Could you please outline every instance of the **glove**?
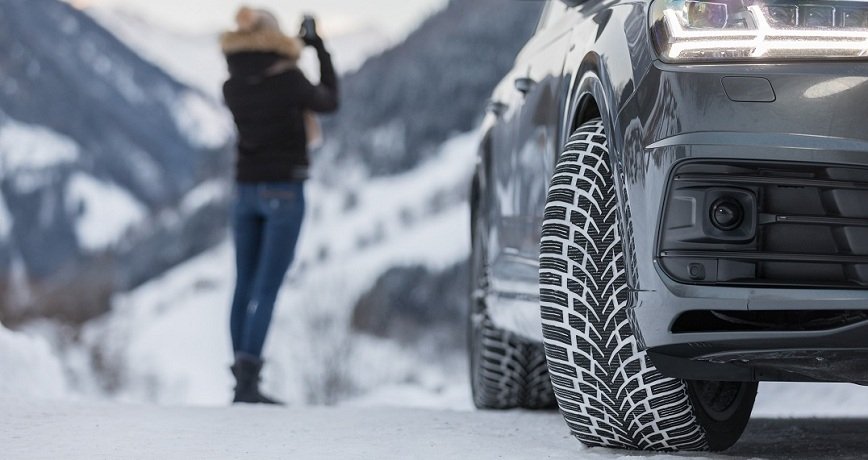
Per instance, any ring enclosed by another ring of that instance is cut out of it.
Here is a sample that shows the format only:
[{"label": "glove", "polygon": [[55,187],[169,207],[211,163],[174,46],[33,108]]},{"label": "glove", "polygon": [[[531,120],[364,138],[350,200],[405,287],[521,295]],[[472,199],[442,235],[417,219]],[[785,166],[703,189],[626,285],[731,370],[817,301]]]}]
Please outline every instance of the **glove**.
[{"label": "glove", "polygon": [[323,43],[317,32],[316,22],[313,16],[307,15],[303,21],[300,32],[300,36],[306,45],[319,49],[322,47]]},{"label": "glove", "polygon": [[307,46],[310,46],[318,50],[323,49],[324,47],[324,42],[322,38],[317,35],[314,35],[310,37],[306,36],[303,36],[302,39]]}]

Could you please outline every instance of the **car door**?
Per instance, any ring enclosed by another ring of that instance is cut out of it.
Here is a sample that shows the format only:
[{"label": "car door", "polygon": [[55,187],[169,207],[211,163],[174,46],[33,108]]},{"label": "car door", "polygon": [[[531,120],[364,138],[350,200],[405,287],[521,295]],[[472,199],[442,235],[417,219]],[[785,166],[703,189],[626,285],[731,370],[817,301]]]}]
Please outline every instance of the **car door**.
[{"label": "car door", "polygon": [[539,244],[548,183],[553,172],[554,160],[558,149],[560,115],[563,111],[563,67],[570,43],[572,24],[568,17],[568,7],[560,0],[550,0],[545,8],[537,32],[519,56],[515,66],[513,83],[519,96],[515,116],[512,121],[513,137],[511,186],[513,194],[513,208],[504,229],[505,254],[509,261],[509,273],[504,274],[509,280],[511,289],[533,295],[537,293]]},{"label": "car door", "polygon": [[520,119],[522,96],[514,87],[515,75],[514,71],[505,77],[495,90],[487,110],[497,118],[488,138],[488,155],[486,159],[489,184],[487,188],[488,233],[487,244],[490,277],[493,283],[509,271],[509,255],[515,246],[513,223],[518,217],[514,172],[515,162],[513,153],[515,148],[515,131]]}]

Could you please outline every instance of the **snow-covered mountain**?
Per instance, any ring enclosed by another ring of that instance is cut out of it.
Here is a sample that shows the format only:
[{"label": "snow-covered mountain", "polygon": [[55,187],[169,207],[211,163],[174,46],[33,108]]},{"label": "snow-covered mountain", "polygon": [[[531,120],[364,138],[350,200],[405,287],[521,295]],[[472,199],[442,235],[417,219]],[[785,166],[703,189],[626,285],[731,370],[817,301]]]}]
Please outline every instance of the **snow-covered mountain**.
[{"label": "snow-covered mountain", "polygon": [[[0,0],[4,13],[0,19],[0,126],[2,130],[0,164],[0,305],[0,320],[15,323],[48,315],[79,322],[105,311],[112,293],[135,286],[217,242],[224,231],[233,131],[230,118],[219,102],[219,85],[226,75],[214,35],[190,36],[162,30],[128,15],[97,9],[88,15],[58,0],[38,1]],[[326,146],[315,158],[315,175],[340,189],[356,186],[348,178],[408,170],[420,164],[451,136],[471,130],[485,98],[533,27],[538,4],[492,0],[454,0],[401,43],[368,61],[342,81],[343,110],[336,118],[326,119]],[[329,41],[339,65],[348,71],[388,45],[375,30],[365,30]],[[314,75],[316,65],[308,56],[307,65]],[[192,210],[189,203],[197,202],[205,208]]]},{"label": "snow-covered mountain", "polygon": [[[315,153],[316,177],[307,185],[311,205],[297,263],[282,296],[269,347],[272,362],[267,379],[274,392],[294,402],[325,403],[349,399],[383,400],[379,392],[397,389],[410,400],[450,399],[454,388],[466,389],[462,350],[468,244],[466,195],[477,142],[473,129],[486,97],[532,29],[540,4],[491,0],[455,0],[401,43],[371,59],[342,79],[344,112],[326,123],[327,147]],[[225,317],[233,282],[231,249],[227,242],[128,293],[111,297],[111,312],[66,334],[65,329],[42,322],[30,323],[24,329],[50,337],[76,392],[143,402],[217,404],[223,402],[228,383]],[[227,184],[219,174],[186,180],[186,192],[162,207],[153,207],[125,182],[90,181],[74,169],[61,178],[72,189],[63,202],[89,203],[99,196],[106,206],[80,205],[69,231],[89,235],[79,243],[83,249],[107,244],[134,249],[136,258],[112,256],[121,266],[159,265],[145,256],[192,254],[185,245],[200,242],[192,231],[225,232],[225,221],[196,219],[193,212],[205,205],[225,213]],[[214,36],[188,37],[168,32],[131,17],[98,10],[89,13],[150,61],[136,64],[154,71],[185,95],[195,95],[197,103],[184,104],[191,116],[179,120],[204,120],[202,128],[212,127],[226,115],[214,102],[225,71]],[[359,62],[368,54],[380,51],[373,32],[329,41],[339,64],[351,68],[352,59],[340,64],[343,46]],[[145,227],[156,224],[191,230],[173,239],[131,240]],[[88,17],[51,1],[60,11],[99,31],[120,50],[132,54]],[[78,165],[85,149],[68,147],[44,165]],[[12,262],[9,280],[27,280],[30,272]],[[177,132],[206,134],[211,131],[187,124]],[[150,94],[154,89],[137,81],[127,89]],[[210,171],[229,170],[225,155]],[[430,123],[429,130],[392,128]],[[184,334],[176,328],[191,324],[199,326]],[[93,292],[116,293],[85,286],[85,295]],[[113,271],[104,267],[91,272],[100,276]],[[492,52],[481,58],[475,46]],[[89,104],[112,104],[110,98]],[[158,172],[172,167],[159,163]],[[455,67],[441,65],[450,58]],[[62,136],[53,142],[66,146]],[[26,290],[15,298],[28,298]]]},{"label": "snow-covered mountain", "polygon": [[227,76],[226,64],[219,51],[217,32],[196,34],[177,31],[156,25],[137,15],[122,8],[96,5],[83,10],[115,36],[145,59],[161,68],[179,81],[191,87],[200,89],[216,101],[222,100],[221,87]]},{"label": "snow-covered mountain", "polygon": [[342,182],[342,172],[331,165],[358,165],[373,175],[386,175],[403,172],[416,167],[437,152],[440,144],[455,134],[471,130],[480,120],[482,112],[494,86],[513,65],[515,57],[534,30],[543,2],[492,0],[451,0],[445,8],[425,21],[399,45],[371,58],[356,72],[348,76],[342,84],[343,104],[340,112],[325,123],[327,135],[317,174],[333,183]]},{"label": "snow-covered mountain", "polygon": [[[384,333],[377,335],[364,326],[379,317],[369,308],[361,307],[358,299],[371,290],[383,274],[395,271],[400,292],[425,292],[425,284],[465,262],[469,251],[469,212],[463,190],[473,171],[478,134],[472,132],[449,141],[425,166],[405,174],[368,181],[351,194],[310,182],[305,190],[310,212],[303,228],[294,269],[287,278],[276,307],[275,318],[265,352],[269,362],[265,379],[270,391],[293,404],[330,404],[362,397],[369,402],[393,391],[392,403],[406,405],[431,404],[469,408],[461,326],[466,283],[452,282],[446,289],[457,294],[459,301],[446,303],[455,297],[445,292],[426,293],[419,311],[409,311],[402,325],[403,336],[392,335],[387,322],[378,322]],[[233,250],[228,241],[129,293],[116,297],[111,312],[83,327],[77,343],[56,343],[65,355],[72,388],[80,393],[98,395],[107,390],[113,398],[140,403],[224,405],[231,378],[225,367],[230,356],[227,320],[234,279]],[[404,304],[385,302],[376,305],[398,319]],[[402,271],[428,273],[412,285],[402,283]],[[31,331],[57,336],[37,325]],[[447,318],[442,322],[427,320],[427,316]]]},{"label": "snow-covered mountain", "polygon": [[0,221],[0,320],[13,323],[49,315],[78,323],[106,310],[111,293],[136,285],[214,244],[224,235],[225,191],[199,202],[197,209],[180,205],[202,194],[196,190],[201,184],[224,177],[229,163],[233,133],[231,121],[215,102],[197,90],[189,88],[143,59],[86,15],[67,4],[54,0],[0,0]]}]

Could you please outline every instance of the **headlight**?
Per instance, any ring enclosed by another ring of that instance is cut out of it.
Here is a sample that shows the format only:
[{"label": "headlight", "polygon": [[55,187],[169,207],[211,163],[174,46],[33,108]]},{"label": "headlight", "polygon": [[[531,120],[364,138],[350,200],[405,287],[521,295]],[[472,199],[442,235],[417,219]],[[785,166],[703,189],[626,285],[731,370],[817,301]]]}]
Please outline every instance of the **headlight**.
[{"label": "headlight", "polygon": [[830,2],[819,0],[709,0],[655,0],[652,5],[651,24],[655,44],[662,60],[672,62],[771,59],[862,58],[868,56],[868,3],[849,1]]}]

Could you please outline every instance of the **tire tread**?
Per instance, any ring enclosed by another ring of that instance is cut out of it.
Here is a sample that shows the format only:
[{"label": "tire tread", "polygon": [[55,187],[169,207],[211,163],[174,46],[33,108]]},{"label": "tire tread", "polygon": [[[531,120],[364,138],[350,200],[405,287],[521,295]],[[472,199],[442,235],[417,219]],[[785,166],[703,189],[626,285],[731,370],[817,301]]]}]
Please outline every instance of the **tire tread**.
[{"label": "tire tread", "polygon": [[555,394],[562,413],[573,434],[586,445],[594,447],[670,451],[708,449],[706,435],[696,418],[684,382],[664,377],[651,363],[644,351],[640,351],[627,314],[628,295],[617,198],[603,122],[596,120],[581,126],[568,141],[551,182],[542,234],[540,266],[541,302],[544,343]]}]

